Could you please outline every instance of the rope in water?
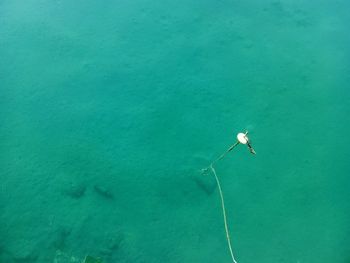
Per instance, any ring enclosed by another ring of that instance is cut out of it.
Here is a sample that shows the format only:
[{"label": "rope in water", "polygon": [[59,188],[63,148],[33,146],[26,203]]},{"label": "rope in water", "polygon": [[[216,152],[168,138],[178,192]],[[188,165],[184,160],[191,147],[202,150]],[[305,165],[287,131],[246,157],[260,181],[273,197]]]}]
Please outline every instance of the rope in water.
[{"label": "rope in water", "polygon": [[256,154],[256,153],[252,147],[247,136],[248,132],[247,130],[245,133],[238,133],[237,138],[238,141],[235,143],[229,148],[221,155],[211,163],[209,167],[202,169],[202,172],[206,172],[210,169],[213,173],[218,187],[221,200],[222,212],[223,216],[226,235],[228,246],[232,260],[233,263],[237,263],[234,256],[232,249],[231,243],[228,226],[227,221],[226,212],[223,195],[220,182],[218,177],[214,168],[214,164],[222,159],[231,151],[238,145],[241,143],[247,145],[249,149],[251,154]]},{"label": "rope in water", "polygon": [[226,211],[225,207],[223,194],[222,191],[220,182],[212,163],[209,167],[213,173],[216,180],[221,200],[222,211],[224,222],[225,229],[228,246],[231,256],[233,262],[236,263],[237,263],[234,256],[231,244],[229,232],[226,215]]}]

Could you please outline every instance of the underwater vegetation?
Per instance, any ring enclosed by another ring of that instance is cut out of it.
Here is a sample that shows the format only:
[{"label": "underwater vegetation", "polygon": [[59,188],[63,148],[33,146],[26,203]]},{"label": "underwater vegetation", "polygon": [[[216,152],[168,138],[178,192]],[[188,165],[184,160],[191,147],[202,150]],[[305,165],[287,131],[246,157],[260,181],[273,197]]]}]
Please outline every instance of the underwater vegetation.
[{"label": "underwater vegetation", "polygon": [[85,256],[85,258],[84,259],[80,259],[73,256],[68,256],[70,255],[65,254],[58,250],[56,253],[53,263],[103,263],[103,261],[97,258],[95,258],[91,256]]}]

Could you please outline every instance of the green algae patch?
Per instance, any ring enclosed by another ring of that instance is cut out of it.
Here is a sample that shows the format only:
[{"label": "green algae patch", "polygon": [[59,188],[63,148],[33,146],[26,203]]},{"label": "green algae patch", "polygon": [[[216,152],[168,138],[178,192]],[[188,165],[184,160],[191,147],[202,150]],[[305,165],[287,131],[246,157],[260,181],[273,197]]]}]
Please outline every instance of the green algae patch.
[{"label": "green algae patch", "polygon": [[97,258],[95,258],[91,256],[86,256],[83,262],[84,263],[103,263],[102,260],[101,260]]}]

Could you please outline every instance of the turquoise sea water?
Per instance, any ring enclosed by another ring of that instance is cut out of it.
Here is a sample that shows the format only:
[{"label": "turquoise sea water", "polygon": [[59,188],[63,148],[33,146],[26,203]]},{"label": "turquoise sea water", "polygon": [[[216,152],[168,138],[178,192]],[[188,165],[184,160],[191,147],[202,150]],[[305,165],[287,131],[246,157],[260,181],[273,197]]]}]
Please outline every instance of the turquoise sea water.
[{"label": "turquoise sea water", "polygon": [[131,263],[152,262],[231,262],[226,242],[218,191],[213,176],[198,172],[236,141],[236,133],[247,130],[258,155],[251,155],[242,144],[215,166],[225,195],[228,220],[235,255],[239,263],[291,262],[295,263],[350,262],[350,166],[349,162],[350,64],[349,1],[246,1],[224,0],[134,1],[0,0],[0,263],[81,262],[87,254],[102,259],[104,263],[125,262]]}]

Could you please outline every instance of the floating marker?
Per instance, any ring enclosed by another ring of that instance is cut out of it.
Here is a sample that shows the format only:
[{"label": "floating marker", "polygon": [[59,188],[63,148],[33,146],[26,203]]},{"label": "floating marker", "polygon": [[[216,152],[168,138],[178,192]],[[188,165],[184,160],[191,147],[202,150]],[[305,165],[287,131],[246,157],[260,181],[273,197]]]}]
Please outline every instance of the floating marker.
[{"label": "floating marker", "polygon": [[229,232],[226,215],[226,212],[223,195],[220,182],[218,177],[214,168],[214,164],[220,160],[222,159],[239,144],[243,144],[247,145],[249,150],[252,154],[256,154],[255,150],[252,148],[251,144],[247,135],[248,131],[244,132],[246,133],[238,133],[237,136],[237,142],[235,143],[231,146],[220,156],[211,163],[209,167],[202,169],[202,172],[206,172],[210,169],[213,173],[217,184],[221,200],[222,212],[223,216],[226,235],[226,237],[232,261],[232,262],[237,263],[237,262],[234,256],[231,244]]}]

